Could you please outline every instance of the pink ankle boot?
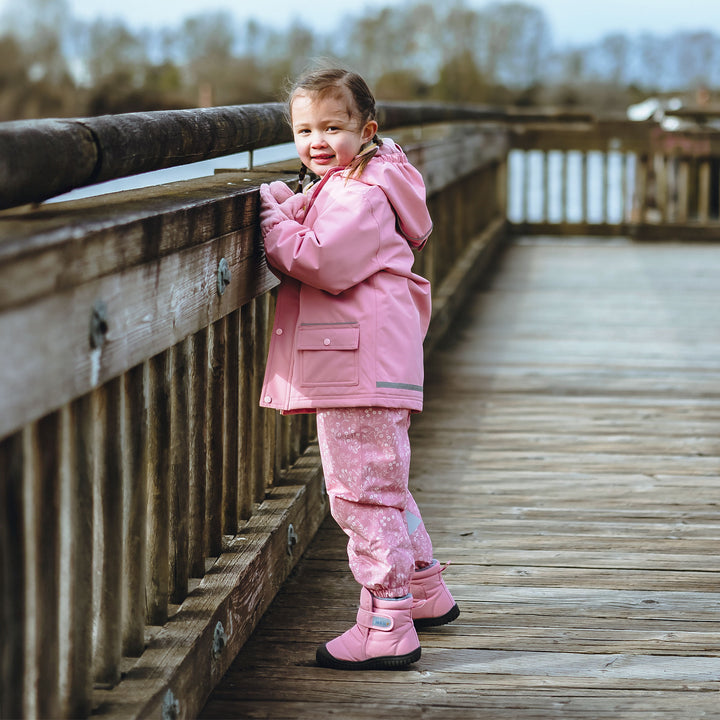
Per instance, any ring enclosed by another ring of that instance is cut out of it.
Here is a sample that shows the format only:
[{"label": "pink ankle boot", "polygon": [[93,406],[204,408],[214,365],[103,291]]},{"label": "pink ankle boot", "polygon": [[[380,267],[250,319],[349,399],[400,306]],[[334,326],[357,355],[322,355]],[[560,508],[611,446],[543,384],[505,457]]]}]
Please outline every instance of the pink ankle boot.
[{"label": "pink ankle boot", "polygon": [[410,595],[401,599],[387,599],[374,597],[367,589],[363,587],[360,598],[360,606],[357,616],[357,624],[340,636],[318,648],[315,661],[321,666],[345,670],[363,670],[396,669],[417,661],[421,655],[421,649],[412,618],[412,599]]},{"label": "pink ankle boot", "polygon": [[432,565],[415,571],[411,579],[410,591],[413,597],[412,617],[416,627],[423,627],[443,625],[452,621],[458,617],[459,609],[442,578],[442,574],[448,565],[442,567],[438,561],[434,560]]}]

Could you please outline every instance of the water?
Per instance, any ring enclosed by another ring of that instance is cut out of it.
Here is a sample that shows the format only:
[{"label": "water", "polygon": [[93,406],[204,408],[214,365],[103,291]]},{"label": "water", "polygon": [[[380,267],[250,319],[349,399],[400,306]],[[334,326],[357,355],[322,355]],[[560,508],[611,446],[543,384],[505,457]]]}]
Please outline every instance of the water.
[{"label": "water", "polygon": [[[624,209],[630,207],[635,171],[635,157],[616,151],[608,151],[608,180],[607,218],[603,206],[603,152],[587,152],[587,218],[582,217],[582,153],[571,151],[567,153],[567,210],[563,213],[562,182],[562,151],[548,151],[548,186],[545,190],[542,161],[543,152],[538,151],[510,151],[508,166],[508,218],[513,222],[540,222],[546,220],[554,223],[567,222],[620,223],[624,221],[623,215]],[[524,172],[528,173],[527,217],[524,217]],[[626,187],[628,196],[624,199],[622,175],[623,163],[626,163]],[[548,218],[543,218],[543,204],[546,191],[548,195]]]},{"label": "water", "polygon": [[[76,189],[46,201],[51,203],[97,196],[115,192],[164,184],[201,177],[212,176],[217,168],[248,168],[251,164],[249,151],[198,162],[130,176]],[[294,142],[254,150],[252,162],[254,166],[297,158]]]}]

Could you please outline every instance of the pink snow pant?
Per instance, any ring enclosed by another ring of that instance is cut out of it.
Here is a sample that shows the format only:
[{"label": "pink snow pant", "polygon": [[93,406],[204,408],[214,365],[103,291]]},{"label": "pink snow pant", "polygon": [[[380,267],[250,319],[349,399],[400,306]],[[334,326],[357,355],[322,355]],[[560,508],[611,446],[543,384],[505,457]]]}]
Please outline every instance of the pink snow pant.
[{"label": "pink snow pant", "polygon": [[369,408],[342,408],[317,410],[317,431],[327,491],[332,515],[349,538],[347,549],[350,567],[355,579],[377,597],[400,597],[408,594],[411,575],[415,568],[431,564],[433,555],[431,540],[424,526],[417,506],[408,488],[410,457],[409,429],[410,411],[403,409]]}]

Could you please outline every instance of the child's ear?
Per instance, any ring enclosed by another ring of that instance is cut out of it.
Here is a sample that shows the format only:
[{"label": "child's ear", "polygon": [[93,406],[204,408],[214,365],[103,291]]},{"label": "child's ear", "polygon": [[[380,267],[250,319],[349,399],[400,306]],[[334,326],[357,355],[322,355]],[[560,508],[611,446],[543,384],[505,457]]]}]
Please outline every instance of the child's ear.
[{"label": "child's ear", "polygon": [[362,135],[362,139],[363,143],[370,141],[376,134],[378,129],[378,124],[376,121],[372,120],[368,121],[363,129]]}]

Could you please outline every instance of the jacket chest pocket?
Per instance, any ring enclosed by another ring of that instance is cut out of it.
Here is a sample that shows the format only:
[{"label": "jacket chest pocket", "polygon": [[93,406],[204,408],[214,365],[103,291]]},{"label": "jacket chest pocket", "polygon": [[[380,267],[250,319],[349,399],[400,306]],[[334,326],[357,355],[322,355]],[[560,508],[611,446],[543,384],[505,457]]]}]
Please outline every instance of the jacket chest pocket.
[{"label": "jacket chest pocket", "polygon": [[299,352],[301,369],[301,384],[305,386],[350,386],[359,384],[359,333],[360,329],[358,324],[349,323],[347,324],[335,324],[301,325],[298,329],[297,342],[296,346]]}]

